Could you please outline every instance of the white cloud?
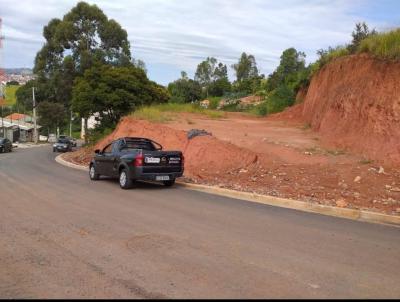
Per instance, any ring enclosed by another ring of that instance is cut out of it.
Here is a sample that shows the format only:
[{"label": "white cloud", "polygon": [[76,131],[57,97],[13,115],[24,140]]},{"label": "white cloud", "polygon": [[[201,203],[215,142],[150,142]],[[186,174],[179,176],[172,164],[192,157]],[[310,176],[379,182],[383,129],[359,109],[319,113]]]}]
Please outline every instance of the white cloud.
[{"label": "white cloud", "polygon": [[[131,43],[133,55],[144,60],[148,67],[150,77],[165,83],[173,79],[161,78],[156,74],[150,74],[155,66],[169,66],[176,71],[183,70],[193,73],[196,66],[200,61],[208,56],[213,56],[229,65],[235,62],[243,51],[254,54],[261,71],[266,74],[270,73],[276,66],[283,50],[292,46],[307,53],[308,61],[314,60],[316,50],[348,42],[355,22],[366,20],[372,27],[387,26],[384,20],[378,21],[359,16],[353,12],[369,5],[365,0],[349,1],[345,0],[329,1],[322,0],[308,1],[295,0],[291,1],[239,0],[202,0],[194,1],[168,0],[153,0],[119,1],[100,0],[88,2],[95,3],[111,18],[115,19],[127,30]],[[56,1],[48,0],[36,1],[20,0],[17,4],[10,0],[1,0],[0,14],[4,20],[4,33],[7,37],[4,55],[4,65],[9,67],[24,66],[32,66],[34,57],[44,41],[41,35],[43,27],[53,17],[61,18],[77,2],[73,1]]]}]

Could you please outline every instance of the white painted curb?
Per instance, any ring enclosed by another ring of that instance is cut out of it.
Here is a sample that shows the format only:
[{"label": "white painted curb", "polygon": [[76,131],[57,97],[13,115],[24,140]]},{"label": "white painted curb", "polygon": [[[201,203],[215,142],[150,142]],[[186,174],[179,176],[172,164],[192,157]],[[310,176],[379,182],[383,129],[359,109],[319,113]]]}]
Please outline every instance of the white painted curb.
[{"label": "white painted curb", "polygon": [[[287,199],[264,195],[253,193],[244,192],[227,189],[211,186],[187,183],[178,181],[177,184],[189,189],[213,194],[247,201],[262,204],[298,210],[306,212],[314,213],[331,216],[361,221],[385,224],[398,225],[400,226],[400,216],[389,215],[362,210],[335,207],[311,203],[302,201]],[[62,154],[57,156],[55,160],[62,165],[72,168],[84,171],[88,171],[88,167],[71,163],[63,159]]]}]

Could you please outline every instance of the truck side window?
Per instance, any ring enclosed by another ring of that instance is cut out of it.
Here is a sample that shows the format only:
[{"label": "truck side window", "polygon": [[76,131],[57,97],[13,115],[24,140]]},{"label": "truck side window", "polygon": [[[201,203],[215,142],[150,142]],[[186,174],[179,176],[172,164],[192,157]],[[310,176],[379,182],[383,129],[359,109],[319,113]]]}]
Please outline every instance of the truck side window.
[{"label": "truck side window", "polygon": [[112,144],[111,144],[107,146],[103,149],[103,154],[111,154],[112,152]]}]

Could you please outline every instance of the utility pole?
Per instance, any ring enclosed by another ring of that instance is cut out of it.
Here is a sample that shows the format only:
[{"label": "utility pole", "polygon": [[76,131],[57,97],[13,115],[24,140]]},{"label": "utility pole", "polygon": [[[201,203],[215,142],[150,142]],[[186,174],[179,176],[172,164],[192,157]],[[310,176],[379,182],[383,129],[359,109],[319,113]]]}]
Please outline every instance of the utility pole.
[{"label": "utility pole", "polygon": [[72,114],[72,110],[70,110],[70,123],[69,127],[70,125],[69,130],[69,137],[73,138],[72,137],[72,117],[73,119]]},{"label": "utility pole", "polygon": [[36,108],[35,93],[35,89],[36,88],[32,87],[33,105],[33,113],[34,129],[33,140],[34,138],[34,143],[37,144],[38,142],[37,124],[36,119]]}]

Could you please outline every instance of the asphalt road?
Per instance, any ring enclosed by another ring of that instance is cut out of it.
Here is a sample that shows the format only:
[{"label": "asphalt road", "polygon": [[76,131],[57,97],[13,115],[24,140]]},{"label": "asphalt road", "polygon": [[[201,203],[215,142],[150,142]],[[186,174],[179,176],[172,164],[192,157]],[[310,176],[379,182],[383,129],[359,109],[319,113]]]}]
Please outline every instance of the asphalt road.
[{"label": "asphalt road", "polygon": [[67,168],[56,163],[50,146],[20,150],[10,154],[0,154],[0,298],[380,298],[400,298],[400,228],[359,222],[252,203],[193,191],[177,187],[167,188],[152,184],[143,184],[130,191],[121,190],[117,182],[112,180],[91,182],[85,172]]}]

